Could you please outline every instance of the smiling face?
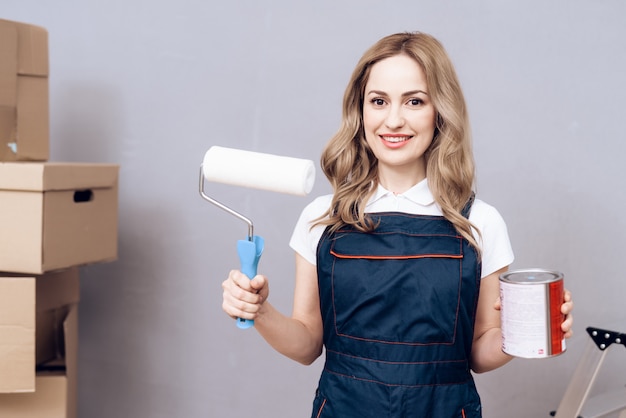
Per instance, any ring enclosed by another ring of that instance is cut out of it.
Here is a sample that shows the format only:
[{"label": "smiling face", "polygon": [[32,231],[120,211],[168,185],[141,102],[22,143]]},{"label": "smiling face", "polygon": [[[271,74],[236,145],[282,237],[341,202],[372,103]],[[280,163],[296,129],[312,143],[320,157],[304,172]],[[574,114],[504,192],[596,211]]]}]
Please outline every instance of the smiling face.
[{"label": "smiling face", "polygon": [[378,160],[378,168],[379,180],[384,187],[397,193],[401,193],[426,177],[426,159],[424,154],[432,142],[435,129],[436,111],[430,99],[424,73],[420,65],[413,59],[405,55],[397,55],[382,60],[373,65],[364,91],[363,108],[363,126],[367,143]]}]

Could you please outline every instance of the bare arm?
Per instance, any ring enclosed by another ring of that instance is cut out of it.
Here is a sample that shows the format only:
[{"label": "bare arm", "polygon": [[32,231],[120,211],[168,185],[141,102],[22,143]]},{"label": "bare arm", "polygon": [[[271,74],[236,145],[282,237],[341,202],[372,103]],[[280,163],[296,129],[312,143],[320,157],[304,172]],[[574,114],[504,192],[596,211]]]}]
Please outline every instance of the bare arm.
[{"label": "bare arm", "polygon": [[505,272],[509,267],[505,267],[481,279],[480,291],[475,323],[474,337],[471,356],[471,366],[472,370],[478,373],[486,372],[502,366],[511,360],[513,357],[503,352],[501,348],[501,342],[502,334],[500,326],[500,311],[496,309],[495,305],[499,298],[499,275]]},{"label": "bare arm", "polygon": [[269,293],[268,279],[260,274],[251,281],[237,270],[231,271],[227,280],[223,282],[224,295],[223,308],[226,313],[233,317],[238,317],[255,320],[255,328],[272,347],[282,354],[303,364],[310,364],[319,357],[322,351],[323,330],[320,310],[316,267],[296,253],[296,281],[294,295],[293,311],[291,317],[286,316],[274,308],[267,300]]}]

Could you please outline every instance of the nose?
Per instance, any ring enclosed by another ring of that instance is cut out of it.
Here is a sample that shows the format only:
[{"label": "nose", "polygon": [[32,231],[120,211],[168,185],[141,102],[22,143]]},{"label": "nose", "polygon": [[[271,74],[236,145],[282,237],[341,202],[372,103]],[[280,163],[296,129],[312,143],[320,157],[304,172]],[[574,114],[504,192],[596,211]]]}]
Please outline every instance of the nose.
[{"label": "nose", "polygon": [[390,106],[388,113],[386,117],[385,122],[386,126],[390,129],[397,129],[403,127],[405,123],[405,120],[400,106]]}]

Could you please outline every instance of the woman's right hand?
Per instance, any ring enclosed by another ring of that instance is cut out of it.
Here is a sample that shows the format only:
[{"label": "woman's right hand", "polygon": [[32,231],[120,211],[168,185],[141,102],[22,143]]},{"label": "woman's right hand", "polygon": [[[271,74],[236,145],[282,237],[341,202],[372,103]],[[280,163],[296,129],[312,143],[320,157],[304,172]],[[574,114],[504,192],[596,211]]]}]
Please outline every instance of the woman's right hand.
[{"label": "woman's right hand", "polygon": [[234,318],[238,318],[254,320],[259,314],[264,303],[267,299],[269,295],[269,286],[267,278],[262,275],[258,275],[251,280],[239,270],[231,270],[226,280],[222,283],[223,293],[223,300],[222,307],[226,314]]}]

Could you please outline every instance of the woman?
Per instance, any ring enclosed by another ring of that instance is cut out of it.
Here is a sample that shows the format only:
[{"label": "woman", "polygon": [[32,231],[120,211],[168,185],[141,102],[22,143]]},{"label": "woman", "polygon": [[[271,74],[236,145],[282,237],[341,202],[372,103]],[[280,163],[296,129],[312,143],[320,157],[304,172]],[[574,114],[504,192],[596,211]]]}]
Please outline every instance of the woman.
[{"label": "woman", "polygon": [[[382,38],[365,53],[354,71],[344,96],[342,126],[323,151],[321,165],[335,193],[315,199],[302,213],[289,245],[296,251],[296,283],[292,317],[280,314],[268,301],[269,289],[267,277],[260,275],[251,280],[234,270],[223,284],[224,294],[223,310],[231,316],[254,319],[257,331],[279,352],[306,365],[318,358],[325,346],[326,361],[315,398],[312,417],[481,417],[481,407],[470,370],[480,373],[500,367],[512,358],[502,352],[498,297],[500,276],[514,260],[505,224],[497,210],[473,196],[474,170],[466,105],[455,71],[441,43],[424,33],[399,33]],[[562,326],[567,338],[571,335],[571,300],[569,292],[565,292],[562,310],[567,316]]]}]

